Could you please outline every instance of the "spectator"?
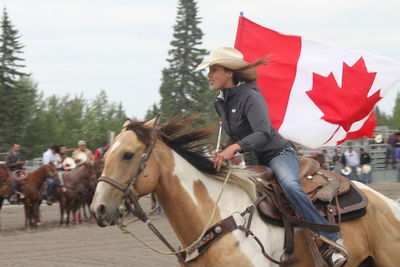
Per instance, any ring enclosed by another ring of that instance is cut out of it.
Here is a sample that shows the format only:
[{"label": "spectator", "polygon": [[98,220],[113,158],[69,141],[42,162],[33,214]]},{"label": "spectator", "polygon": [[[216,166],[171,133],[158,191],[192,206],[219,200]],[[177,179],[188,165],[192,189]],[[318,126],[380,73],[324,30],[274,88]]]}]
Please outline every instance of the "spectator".
[{"label": "spectator", "polygon": [[86,148],[86,142],[83,140],[82,140],[78,142],[78,145],[80,147],[73,151],[72,157],[78,165],[83,163],[86,162],[92,164],[93,164],[93,159],[94,159],[92,151]]},{"label": "spectator", "polygon": [[323,169],[331,171],[333,168],[333,161],[332,157],[328,152],[328,151],[324,149],[323,148],[322,153],[324,160]]},{"label": "spectator", "polygon": [[11,171],[22,169],[25,162],[25,160],[23,156],[20,152],[20,145],[18,144],[13,144],[11,147],[11,149],[6,156],[5,163],[6,161],[6,164]]},{"label": "spectator", "polygon": [[371,164],[370,166],[371,160],[370,155],[366,152],[365,152],[363,148],[360,148],[360,155],[361,173],[361,182],[363,182],[365,184],[369,184],[372,182],[371,175]]},{"label": "spectator", "polygon": [[357,174],[357,166],[359,166],[360,162],[360,158],[357,152],[352,149],[354,148],[350,147],[349,147],[347,151],[344,153],[345,165],[349,167],[350,167],[351,170],[350,179],[358,181],[359,179],[358,175]]},{"label": "spectator", "polygon": [[108,142],[106,141],[104,141],[101,147],[100,147],[95,151],[94,158],[95,161],[98,160],[102,159],[103,156],[106,151],[108,150],[109,146]]},{"label": "spectator", "polygon": [[396,151],[396,143],[397,143],[400,136],[400,132],[397,132],[389,136],[387,144],[385,162],[385,166],[388,167],[391,165],[393,170],[394,169],[396,168],[396,159],[395,155]]},{"label": "spectator", "polygon": [[[398,161],[400,160],[400,142],[396,143],[395,159]],[[397,182],[400,182],[400,164],[397,164]]]},{"label": "spectator", "polygon": [[341,171],[344,166],[342,162],[344,161],[344,157],[342,152],[340,148],[335,148],[335,153],[332,158],[333,166],[333,171],[338,174],[341,174]]}]

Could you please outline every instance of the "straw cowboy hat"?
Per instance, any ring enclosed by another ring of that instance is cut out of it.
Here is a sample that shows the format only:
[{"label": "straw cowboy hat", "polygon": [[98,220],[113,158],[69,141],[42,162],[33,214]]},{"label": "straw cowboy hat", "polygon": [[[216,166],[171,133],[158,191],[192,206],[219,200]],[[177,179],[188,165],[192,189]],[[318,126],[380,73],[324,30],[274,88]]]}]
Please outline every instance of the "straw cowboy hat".
[{"label": "straw cowboy hat", "polygon": [[347,176],[348,175],[351,173],[351,168],[350,167],[346,167],[342,169],[341,172],[342,174]]},{"label": "straw cowboy hat", "polygon": [[[243,54],[238,50],[234,48],[228,47],[217,47],[211,51],[210,56],[207,60],[198,65],[198,67],[194,70],[197,71],[202,70],[208,67],[215,65],[219,65],[223,67],[227,68],[231,70],[237,71],[240,73],[240,77],[247,80],[255,80],[257,77],[257,73],[254,67],[250,67],[251,64],[243,60]],[[243,71],[240,70],[243,69]]]},{"label": "straw cowboy hat", "polygon": [[383,139],[383,138],[382,134],[378,134],[375,138],[376,139],[374,139],[376,143],[382,143]]}]

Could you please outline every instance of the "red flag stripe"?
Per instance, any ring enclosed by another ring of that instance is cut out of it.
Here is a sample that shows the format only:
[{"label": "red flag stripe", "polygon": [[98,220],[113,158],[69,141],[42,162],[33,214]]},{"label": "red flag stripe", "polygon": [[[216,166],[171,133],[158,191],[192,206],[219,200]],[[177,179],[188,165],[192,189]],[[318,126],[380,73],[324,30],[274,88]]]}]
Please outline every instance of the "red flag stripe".
[{"label": "red flag stripe", "polygon": [[285,35],[279,33],[261,26],[253,22],[240,15],[236,37],[235,48],[244,53],[244,59],[249,62],[253,62],[269,54],[270,65],[264,66],[259,66],[257,70],[259,76],[257,83],[268,105],[272,124],[278,131],[282,123],[285,116],[290,94],[296,75],[297,63],[300,56],[301,48],[301,37]]}]

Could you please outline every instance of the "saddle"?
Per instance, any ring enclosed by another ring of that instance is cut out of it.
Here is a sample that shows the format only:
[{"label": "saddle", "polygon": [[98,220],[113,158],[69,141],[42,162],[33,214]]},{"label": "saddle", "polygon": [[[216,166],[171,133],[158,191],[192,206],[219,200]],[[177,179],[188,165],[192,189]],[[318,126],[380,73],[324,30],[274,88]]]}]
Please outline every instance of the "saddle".
[{"label": "saddle", "polygon": [[336,224],[342,221],[349,220],[360,217],[366,214],[366,208],[368,200],[365,194],[353,183],[349,179],[328,171],[321,169],[319,162],[310,158],[301,158],[299,174],[300,178],[300,182],[309,199],[320,213],[327,218],[331,225],[318,225],[304,221],[294,209],[285,196],[271,169],[264,166],[250,166],[246,168],[261,174],[257,179],[257,186],[258,198],[255,204],[262,219],[268,223],[280,226],[285,227],[285,249],[286,253],[290,254],[294,251],[293,230],[293,226],[299,226],[308,229],[331,232],[340,230]]}]

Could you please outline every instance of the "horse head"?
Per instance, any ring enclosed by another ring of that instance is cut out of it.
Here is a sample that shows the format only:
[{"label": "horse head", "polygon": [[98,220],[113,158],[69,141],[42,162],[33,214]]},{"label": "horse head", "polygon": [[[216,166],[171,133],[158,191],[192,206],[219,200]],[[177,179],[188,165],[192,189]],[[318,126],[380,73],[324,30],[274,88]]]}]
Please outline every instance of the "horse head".
[{"label": "horse head", "polygon": [[[136,122],[129,120],[125,122],[121,131],[115,138],[112,145],[104,156],[104,167],[101,178],[99,180],[91,206],[91,211],[96,219],[99,226],[106,226],[110,224],[114,224],[119,214],[118,209],[119,205],[124,202],[124,197],[128,193],[134,198],[138,199],[142,196],[153,192],[158,182],[158,168],[156,168],[153,158],[150,154],[153,147],[157,145],[156,128],[160,117],[154,119],[146,122]],[[145,172],[135,176],[138,170],[145,165],[147,165]],[[114,185],[103,181],[102,178],[113,181]],[[145,159],[148,155],[150,157]]]}]

